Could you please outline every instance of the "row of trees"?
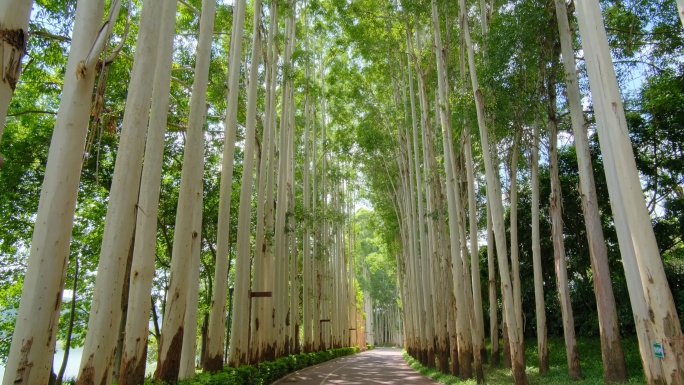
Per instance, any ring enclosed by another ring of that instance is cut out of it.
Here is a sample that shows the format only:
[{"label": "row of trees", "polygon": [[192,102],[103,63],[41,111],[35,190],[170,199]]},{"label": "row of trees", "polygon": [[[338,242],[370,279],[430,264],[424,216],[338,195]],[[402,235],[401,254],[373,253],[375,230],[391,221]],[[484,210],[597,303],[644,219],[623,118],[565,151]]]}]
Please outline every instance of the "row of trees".
[{"label": "row of trees", "polygon": [[[383,214],[390,243],[396,245],[406,328],[405,343],[409,352],[428,366],[483,381],[485,318],[483,312],[481,275],[487,282],[492,362],[498,362],[497,292],[500,283],[505,363],[511,366],[515,383],[527,384],[523,340],[525,323],[534,316],[540,373],[548,371],[546,304],[563,322],[552,321],[553,333],[563,332],[570,379],[582,377],[571,296],[593,285],[597,335],[601,340],[605,381],[614,383],[628,380],[620,339],[621,327],[611,281],[622,282],[621,293],[629,298],[646,378],[649,383],[683,383],[680,315],[668,283],[681,265],[681,234],[667,239],[663,225],[682,215],[672,209],[682,182],[679,172],[639,159],[652,151],[633,148],[626,118],[653,121],[653,131],[682,130],[665,124],[664,115],[680,116],[677,109],[656,117],[653,109],[625,114],[614,65],[621,70],[621,80],[634,82],[634,75],[645,71],[651,81],[678,70],[678,54],[664,47],[681,42],[681,23],[672,4],[619,3],[605,2],[603,12],[596,0],[566,4],[563,0],[538,4],[521,0],[504,4],[460,1],[457,8],[451,3],[373,2],[379,13],[363,17],[362,5],[338,5],[339,14],[349,13],[345,27],[361,57],[369,62],[362,74],[373,86],[364,105],[369,113],[358,126],[375,207]],[[575,170],[568,169],[566,152],[564,172],[574,175],[574,185],[564,182],[559,163],[559,141],[572,136]],[[647,189],[645,198],[641,183],[656,174],[671,182],[668,193]],[[487,274],[480,273],[479,243],[484,234],[486,218]],[[601,194],[599,199],[593,170],[599,150]],[[572,224],[564,221],[574,203],[581,211]],[[583,270],[574,265],[570,276],[568,262],[576,264],[585,254],[590,264]],[[653,340],[662,343],[666,357],[655,358]],[[655,153],[663,153],[671,141],[652,143]],[[588,128],[598,134],[599,145],[590,146]],[[548,193],[547,211],[540,211],[541,191]],[[585,238],[569,242],[567,226]],[[535,297],[523,308],[523,288]],[[519,167],[523,154],[527,156],[529,168]],[[383,138],[377,144],[363,129]],[[521,221],[519,203],[529,210]],[[661,56],[652,55],[645,46],[652,45]],[[560,137],[561,126],[571,132]],[[657,237],[667,242],[658,249]],[[641,35],[639,43],[628,40]]]},{"label": "row of trees", "polygon": [[[547,334],[564,334],[570,378],[582,376],[575,332],[601,337],[605,379],[614,383],[627,379],[619,335],[635,331],[648,383],[681,383],[682,247],[682,117],[681,22],[673,2],[620,1],[542,2],[389,2],[384,0],[247,3],[241,0],[230,6],[208,0],[112,2],[106,15],[104,1],[40,2],[13,0],[0,5],[0,20],[16,38],[3,39],[2,105],[9,105],[0,151],[6,156],[0,176],[2,280],[1,350],[8,359],[3,383],[45,383],[50,375],[55,342],[85,346],[78,382],[140,383],[147,361],[158,361],[156,377],[172,381],[193,375],[198,340],[202,367],[208,370],[295,353],[364,342],[359,313],[366,312],[365,332],[371,343],[392,343],[401,337],[410,354],[441,370],[483,381],[483,363],[499,361],[499,316],[502,324],[504,364],[512,366],[515,383],[526,383],[523,336],[536,336],[540,373],[548,370]],[[368,197],[377,214],[353,213],[358,197]],[[666,358],[654,358],[652,341],[662,342]],[[61,304],[65,286],[73,289],[71,304]],[[491,357],[484,350],[486,334],[491,340]]]},{"label": "row of trees", "polygon": [[[105,15],[105,1],[78,1],[75,8],[59,2],[34,4],[18,0],[1,9],[0,20],[24,20],[15,33],[33,38],[15,95],[7,124],[12,136],[2,141],[9,161],[2,170],[5,185],[27,180],[31,166],[22,165],[20,147],[39,141],[24,118],[56,114],[48,153],[34,155],[40,163],[30,192],[38,207],[26,214],[35,223],[31,240],[23,236],[9,210],[4,221],[13,234],[3,239],[3,286],[22,293],[15,312],[2,312],[13,324],[3,383],[48,383],[58,334],[66,333],[66,346],[84,344],[77,383],[142,384],[147,361],[156,360],[155,378],[172,382],[194,376],[199,332],[201,366],[208,371],[278,358],[287,354],[346,346],[363,341],[363,329],[357,326],[353,218],[355,181],[351,158],[329,144],[336,131],[327,114],[329,55],[321,9],[291,2],[247,3],[243,0],[228,6],[214,2],[150,0],[138,3],[114,0]],[[61,311],[67,276],[74,287],[70,312]],[[22,50],[14,40],[3,41],[12,48],[11,70],[21,62]],[[44,95],[35,83],[50,79],[63,86]],[[69,60],[64,71],[58,57],[48,58],[48,50],[67,50]],[[30,210],[15,196],[5,196],[2,204]],[[68,332],[59,327],[61,313],[70,314]],[[75,306],[77,294],[86,296],[87,306]],[[17,82],[9,75],[2,80],[14,89]],[[10,105],[11,92],[2,94],[3,105]],[[30,92],[40,95],[31,106]]]}]

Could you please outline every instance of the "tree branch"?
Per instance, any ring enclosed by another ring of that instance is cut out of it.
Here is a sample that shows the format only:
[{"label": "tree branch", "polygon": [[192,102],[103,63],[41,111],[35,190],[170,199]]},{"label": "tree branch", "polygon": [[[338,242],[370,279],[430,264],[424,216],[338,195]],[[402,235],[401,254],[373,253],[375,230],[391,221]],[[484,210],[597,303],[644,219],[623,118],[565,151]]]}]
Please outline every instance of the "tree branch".
[{"label": "tree branch", "polygon": [[22,111],[10,114],[7,114],[8,117],[12,116],[12,117],[35,113],[38,114],[48,114],[55,115],[58,113],[54,111],[40,110],[24,110],[26,111]]}]

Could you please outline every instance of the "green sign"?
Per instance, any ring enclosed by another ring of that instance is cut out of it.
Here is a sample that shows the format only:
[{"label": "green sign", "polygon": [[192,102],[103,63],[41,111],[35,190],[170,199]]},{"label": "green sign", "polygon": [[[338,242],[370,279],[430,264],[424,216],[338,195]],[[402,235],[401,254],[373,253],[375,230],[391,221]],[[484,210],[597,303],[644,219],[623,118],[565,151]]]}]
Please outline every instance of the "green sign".
[{"label": "green sign", "polygon": [[653,343],[654,355],[658,358],[664,358],[665,354],[663,347],[661,343]]}]

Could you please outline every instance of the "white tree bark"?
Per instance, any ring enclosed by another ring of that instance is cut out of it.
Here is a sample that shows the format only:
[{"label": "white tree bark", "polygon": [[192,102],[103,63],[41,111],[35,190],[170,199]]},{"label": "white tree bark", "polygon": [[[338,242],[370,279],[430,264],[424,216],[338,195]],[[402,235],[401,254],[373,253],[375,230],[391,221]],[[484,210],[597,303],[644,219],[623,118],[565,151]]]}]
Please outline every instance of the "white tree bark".
[{"label": "white tree bark", "polygon": [[[21,62],[26,50],[26,45],[28,38],[28,24],[32,6],[34,0],[8,0],[0,3],[0,30],[1,34],[0,41],[0,143],[1,143],[8,109],[12,96],[21,72]],[[2,159],[0,154],[0,167],[2,164]]]},{"label": "white tree bark", "polygon": [[[272,231],[272,221],[267,220],[266,211],[272,212],[271,200],[267,198],[272,192],[272,186],[266,187],[272,181],[275,161],[274,140],[274,125],[271,121],[271,117],[274,112],[274,107],[271,98],[271,85],[274,81],[272,70],[275,66],[273,62],[274,50],[273,51],[274,28],[270,28],[267,40],[267,56],[265,65],[267,94],[266,99],[266,117],[263,128],[261,155],[258,174],[259,176],[257,192],[257,212],[256,237],[253,272],[253,291],[264,292],[273,292],[273,272],[274,262],[271,247],[271,239],[266,237],[266,233]],[[273,324],[271,315],[273,307],[272,297],[261,297],[254,300],[251,318],[252,341],[251,342],[250,362],[259,362],[264,361],[272,343],[272,336]],[[273,2],[270,10],[271,18],[271,26],[274,26],[277,14],[277,4]]]},{"label": "white tree bark", "polygon": [[[472,146],[469,126],[464,133],[464,154],[466,162],[466,169],[468,196],[470,246],[471,270],[474,315],[476,327],[473,331],[473,335],[479,339],[479,353],[483,360],[486,359],[485,336],[480,274],[478,242],[477,217],[476,212],[477,208],[474,177],[474,162],[472,154]],[[478,354],[477,350],[474,354]]]},{"label": "white tree bark", "polygon": [[[287,244],[287,235],[286,231],[287,225],[288,190],[287,181],[289,153],[289,132],[292,128],[289,122],[289,114],[292,107],[289,90],[292,86],[292,81],[288,79],[283,80],[281,110],[278,167],[278,184],[275,229],[275,285],[274,300],[275,328],[274,332],[276,340],[275,351],[276,358],[286,354],[286,345],[288,330],[286,325],[289,306],[288,299],[288,268],[289,254]],[[294,15],[290,15],[286,21],[286,43],[284,58],[284,72],[293,65],[291,58],[294,41],[290,32],[294,27]]]},{"label": "white tree bark", "polygon": [[535,299],[537,337],[537,345],[539,361],[539,367],[540,375],[549,371],[549,353],[547,341],[547,330],[544,297],[544,285],[542,271],[540,238],[539,219],[539,203],[540,199],[539,184],[539,131],[538,126],[535,122],[533,130],[533,139],[531,151],[531,189],[532,199],[531,203],[532,229],[532,249]]},{"label": "white tree bark", "polygon": [[152,84],[154,79],[153,72],[156,66],[160,16],[163,10],[163,2],[159,0],[151,0],[143,7],[137,43],[137,48],[131,75],[131,87],[127,97],[119,145],[108,206],[98,268],[88,325],[79,371],[78,384],[110,383],[118,337],[112,330],[117,330],[121,316],[121,298],[126,272],[126,268],[136,221],[137,205],[145,137],[151,102]]},{"label": "white tree bark", "polygon": [[[224,360],[223,355],[226,318],[226,294],[230,240],[230,203],[231,203],[235,145],[237,128],[238,86],[240,74],[240,61],[242,54],[242,43],[244,32],[245,0],[236,0],[234,4],[234,11],[231,38],[227,91],[227,108],[225,122],[226,130],[222,157],[219,207],[217,230],[216,263],[212,304],[210,313],[206,352],[203,361],[203,368],[208,371],[217,371],[222,369]],[[236,301],[243,300],[236,297]]]},{"label": "white tree bark", "polygon": [[479,88],[475,64],[474,51],[469,30],[465,4],[465,0],[459,0],[462,22],[462,28],[468,52],[469,69],[478,117],[478,121],[485,165],[485,172],[487,180],[487,194],[490,206],[494,228],[501,281],[503,290],[506,314],[505,318],[508,324],[508,330],[513,362],[513,377],[517,385],[527,384],[527,378],[525,372],[523,340],[521,335],[519,335],[517,321],[514,311],[514,303],[507,254],[503,209],[503,204],[501,200],[501,192],[500,181],[497,173],[498,167],[495,166],[489,150],[489,142],[484,113],[484,102],[482,92]]},{"label": "white tree bark", "polygon": [[489,202],[486,203],[487,227],[487,246],[488,268],[488,289],[490,325],[491,358],[490,365],[497,366],[500,360],[499,345],[498,303],[496,297],[497,297],[495,257],[496,250],[494,240],[493,227]]},{"label": "white tree bark", "polygon": [[[60,105],[51,142],[36,218],[20,304],[7,363],[3,378],[3,385],[15,385],[46,384],[50,376],[67,263],[84,146],[87,132],[95,70],[94,65],[79,66],[89,53],[101,27],[104,5],[104,1],[79,1],[76,10],[73,37],[66,69]],[[105,29],[102,33],[107,37],[111,30]]]},{"label": "white tree bark", "polygon": [[[198,273],[199,265],[193,262],[195,248],[201,247],[201,214],[203,198],[204,150],[204,129],[206,110],[206,98],[215,12],[215,3],[210,0],[203,0],[199,39],[196,54],[195,76],[190,104],[190,110],[178,201],[167,302],[159,345],[159,355],[155,378],[170,382],[177,382],[182,361],[182,349],[185,332],[196,334],[196,319],[193,323],[194,327],[186,324],[186,317],[190,287]],[[200,219],[195,219],[198,214]]]},{"label": "white tree bark", "polygon": [[453,275],[453,289],[456,301],[457,321],[457,336],[459,363],[459,375],[463,379],[472,377],[472,368],[471,364],[472,352],[472,342],[469,331],[469,320],[466,316],[466,306],[462,262],[460,255],[461,249],[458,231],[455,183],[453,144],[450,120],[449,103],[447,95],[445,60],[443,56],[439,19],[436,2],[432,0],[432,19],[436,49],[436,58],[438,69],[439,106],[443,137],[444,162],[446,171],[446,183],[449,217],[451,260]]},{"label": "white tree bark", "polygon": [[564,245],[562,211],[562,195],[560,179],[558,168],[558,159],[557,152],[558,132],[555,107],[556,100],[555,93],[555,81],[549,81],[549,124],[550,128],[549,141],[549,170],[551,182],[551,193],[549,197],[549,214],[552,224],[552,237],[558,295],[561,310],[569,378],[576,381],[582,377],[574,326],[574,320],[569,291],[566,256]]},{"label": "white tree bark", "polygon": [[[193,243],[190,255],[191,260],[190,264],[186,311],[184,318],[184,328],[178,380],[183,380],[191,378],[195,376],[196,359],[197,351],[197,337],[199,294],[199,285],[202,243],[201,241],[202,237],[201,233],[202,229],[202,205],[198,205],[195,209],[193,216],[194,226],[197,230],[197,237],[200,241]],[[200,186],[200,195],[203,195],[203,186]]]},{"label": "white tree bark", "polygon": [[523,326],[521,292],[520,266],[519,257],[518,234],[517,218],[518,216],[518,194],[517,179],[520,141],[522,134],[522,129],[516,129],[511,158],[511,163],[510,176],[511,180],[510,185],[510,236],[511,244],[510,249],[512,270],[511,275],[513,287],[515,313],[517,321],[518,331],[519,335],[523,336]]},{"label": "white tree bark", "polygon": [[606,246],[599,215],[598,202],[592,168],[586,124],[584,119],[580,93],[575,64],[572,33],[567,17],[567,7],[564,0],[556,0],[555,5],[560,37],[566,84],[568,104],[570,110],[579,171],[583,210],[590,254],[599,323],[604,371],[604,379],[607,383],[626,382],[628,378],[624,355],[620,339],[615,301],[612,288]]},{"label": "white tree bark", "polygon": [[149,332],[150,296],[155,266],[155,253],[160,186],[169,98],[175,19],[177,1],[165,1],[163,14],[161,18],[160,34],[152,95],[152,102],[141,182],[140,192],[138,200],[139,213],[136,217],[135,240],[130,278],[129,299],[121,366],[118,381],[118,385],[135,385],[144,381],[148,336]]},{"label": "white tree bark", "polygon": [[[303,336],[304,352],[308,353],[313,351],[313,322],[314,322],[312,302],[314,297],[313,284],[313,256],[311,252],[311,220],[305,219],[304,224],[303,247],[303,292],[302,296],[303,300],[302,310],[303,316]],[[310,77],[310,65],[307,59],[305,66],[305,77],[304,110],[305,125],[304,136],[304,163],[302,172],[303,176],[303,206],[305,214],[313,217],[311,210],[311,185],[310,181],[311,167],[311,143],[310,139],[311,111],[311,97],[309,89]],[[308,33],[309,25],[305,14],[305,51],[309,48],[309,38]]]},{"label": "white tree bark", "polygon": [[250,283],[250,269],[251,249],[250,245],[251,221],[251,209],[255,150],[258,71],[261,55],[261,43],[259,29],[261,13],[261,0],[255,0],[254,5],[253,37],[247,107],[243,167],[240,195],[240,204],[238,216],[237,253],[235,268],[235,299],[232,310],[233,318],[229,356],[229,365],[236,367],[248,363],[249,341],[248,329],[251,315],[245,309],[251,309],[249,293]]},{"label": "white tree bark", "polygon": [[[626,121],[614,68],[611,61],[610,51],[598,1],[593,0],[581,0],[576,3],[579,24],[597,119],[597,129],[606,167],[606,173],[615,172],[608,181],[609,193],[616,217],[616,227],[619,234],[623,232],[630,235],[636,260],[631,259],[631,253],[623,253],[623,261],[626,271],[633,269],[635,264],[640,272],[642,289],[648,305],[656,341],[664,341],[665,358],[661,360],[665,383],[684,384],[684,370],[680,367],[684,359],[684,346],[672,338],[681,337],[681,327],[667,281],[647,209],[645,203],[628,133]],[[629,246],[620,241],[621,251]],[[617,215],[623,215],[624,221],[618,221]]]}]

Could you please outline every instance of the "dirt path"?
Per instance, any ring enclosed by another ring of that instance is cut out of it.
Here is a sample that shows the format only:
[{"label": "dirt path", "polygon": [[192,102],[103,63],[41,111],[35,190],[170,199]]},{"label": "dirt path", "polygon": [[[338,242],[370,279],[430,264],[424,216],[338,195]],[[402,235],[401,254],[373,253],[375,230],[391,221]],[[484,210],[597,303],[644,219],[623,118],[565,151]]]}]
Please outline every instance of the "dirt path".
[{"label": "dirt path", "polygon": [[437,383],[415,371],[407,365],[402,356],[402,350],[394,348],[377,348],[372,350],[350,356],[344,357],[296,372],[280,380],[275,384],[286,385],[292,384],[303,385],[312,385],[335,384],[345,385],[360,384],[407,384],[424,385]]}]

